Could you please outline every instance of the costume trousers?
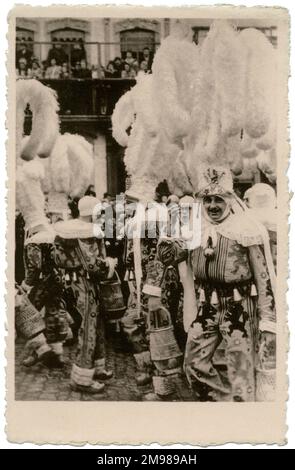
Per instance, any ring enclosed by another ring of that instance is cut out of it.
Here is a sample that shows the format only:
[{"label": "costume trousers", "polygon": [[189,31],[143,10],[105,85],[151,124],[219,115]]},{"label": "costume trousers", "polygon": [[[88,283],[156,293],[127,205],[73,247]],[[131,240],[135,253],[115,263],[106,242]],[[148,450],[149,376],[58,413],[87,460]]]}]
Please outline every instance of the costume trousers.
[{"label": "costume trousers", "polygon": [[77,297],[77,308],[82,318],[82,320],[78,334],[78,345],[75,363],[79,368],[86,369],[94,369],[96,360],[103,360],[105,357],[105,343],[104,320],[100,307],[96,288],[91,281],[80,277],[80,281],[75,286],[75,290]]},{"label": "costume trousers", "polygon": [[[184,366],[187,378],[194,392],[196,400],[203,401],[255,401],[254,364],[254,354],[256,338],[255,302],[251,296],[244,297],[241,301],[235,302],[232,297],[219,297],[219,304],[213,307],[208,300],[203,303],[199,303],[198,316],[189,329],[186,349]],[[214,366],[212,361],[214,354],[223,338],[225,349],[225,359],[227,367],[226,377]]]}]

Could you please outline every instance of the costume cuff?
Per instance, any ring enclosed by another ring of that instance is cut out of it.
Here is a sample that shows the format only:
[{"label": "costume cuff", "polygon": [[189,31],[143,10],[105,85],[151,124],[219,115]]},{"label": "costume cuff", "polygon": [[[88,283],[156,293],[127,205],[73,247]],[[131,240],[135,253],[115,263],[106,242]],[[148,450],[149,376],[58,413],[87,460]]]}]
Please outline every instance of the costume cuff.
[{"label": "costume cuff", "polygon": [[36,349],[36,353],[39,359],[39,357],[40,357],[45,353],[50,351],[51,349],[50,347],[47,343],[42,345]]},{"label": "costume cuff", "polygon": [[160,287],[148,284],[145,284],[143,287],[143,288],[142,292],[145,294],[156,297],[161,297],[161,289]]},{"label": "costume cuff", "polygon": [[276,323],[272,321],[268,320],[261,320],[259,323],[259,329],[262,333],[263,331],[270,332],[276,334]]},{"label": "costume cuff", "polygon": [[24,279],[21,284],[22,289],[27,293],[29,293],[33,286],[28,285],[25,281]]},{"label": "costume cuff", "polygon": [[81,385],[88,386],[92,384],[95,370],[94,368],[90,369],[83,368],[79,367],[75,364],[74,363],[72,368],[71,375],[71,380],[75,383],[79,385]]},{"label": "costume cuff", "polygon": [[94,363],[96,372],[99,372],[104,370],[106,365],[106,363],[105,358],[100,358],[102,359],[96,359]]},{"label": "costume cuff", "polygon": [[62,342],[53,342],[55,343],[50,343],[50,346],[53,352],[58,355],[62,355],[63,353],[63,346]]}]

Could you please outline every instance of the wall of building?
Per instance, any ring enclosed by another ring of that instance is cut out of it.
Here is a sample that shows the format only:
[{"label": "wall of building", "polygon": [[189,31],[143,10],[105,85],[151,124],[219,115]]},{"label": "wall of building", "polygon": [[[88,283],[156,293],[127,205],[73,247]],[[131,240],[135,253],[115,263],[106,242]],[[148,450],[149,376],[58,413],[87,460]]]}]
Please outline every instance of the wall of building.
[{"label": "wall of building", "polygon": [[[80,20],[73,18],[60,19],[50,18],[20,18],[16,20],[16,27],[31,31],[34,41],[41,42],[50,42],[52,30],[68,27],[84,32],[85,38],[85,42],[95,42],[105,43],[100,46],[100,52],[96,44],[87,46],[87,55],[91,65],[96,65],[100,62],[102,65],[106,65],[108,61],[120,55],[120,32],[135,28],[139,28],[155,32],[156,42],[159,42],[169,34],[173,32],[179,20],[166,18],[155,19],[145,18],[134,19],[98,18],[92,18]],[[271,28],[266,31],[266,34],[274,37],[274,43],[276,39],[276,29],[272,23],[267,20],[261,19],[236,19],[232,22],[238,27],[250,27]],[[197,19],[186,19],[181,21],[186,23],[192,28],[209,28],[213,20],[204,18]],[[50,45],[35,46],[35,53],[37,57],[41,56],[41,60],[46,60]]]}]

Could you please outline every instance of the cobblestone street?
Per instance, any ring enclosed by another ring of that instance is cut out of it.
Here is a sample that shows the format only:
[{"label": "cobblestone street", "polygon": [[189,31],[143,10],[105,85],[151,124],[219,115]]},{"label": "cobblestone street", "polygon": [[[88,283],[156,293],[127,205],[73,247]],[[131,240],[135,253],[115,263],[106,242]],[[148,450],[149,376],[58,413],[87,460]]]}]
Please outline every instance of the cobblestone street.
[{"label": "cobblestone street", "polygon": [[[25,342],[18,338],[16,341],[15,351],[16,355],[15,380],[15,396],[16,400],[25,400],[32,401],[36,400],[55,401],[79,401],[142,401],[144,395],[153,390],[150,385],[143,387],[137,387],[135,380],[135,362],[131,352],[122,352],[122,346],[120,338],[113,341],[108,340],[107,345],[107,367],[113,371],[114,375],[112,379],[106,381],[106,386],[102,394],[91,395],[72,391],[69,385],[71,365],[75,356],[75,346],[68,347],[64,347],[66,364],[63,370],[50,370],[41,364],[37,364],[31,367],[26,367],[21,364],[26,354],[25,349]],[[192,397],[184,377],[177,379],[175,386],[175,393],[169,397],[169,401],[191,401]]]}]

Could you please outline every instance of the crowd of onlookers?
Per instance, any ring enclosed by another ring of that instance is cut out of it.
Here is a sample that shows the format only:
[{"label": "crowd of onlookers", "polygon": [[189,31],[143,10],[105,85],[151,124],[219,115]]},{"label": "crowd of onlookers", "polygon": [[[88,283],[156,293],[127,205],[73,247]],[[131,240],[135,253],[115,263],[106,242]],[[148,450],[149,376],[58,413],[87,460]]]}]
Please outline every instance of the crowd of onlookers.
[{"label": "crowd of onlookers", "polygon": [[109,61],[106,67],[101,66],[99,67],[92,65],[90,69],[87,60],[87,56],[83,40],[77,40],[70,43],[59,41],[53,38],[52,46],[48,52],[47,59],[43,61],[38,60],[34,55],[33,50],[33,41],[27,40],[28,41],[21,40],[16,43],[16,69],[17,77],[21,78],[50,79],[65,79],[74,78],[78,79],[113,78],[135,78],[139,72],[144,73],[151,73],[153,54],[147,46],[141,53],[133,53],[130,49],[121,55],[122,57],[117,56],[114,60]]},{"label": "crowd of onlookers", "polygon": [[135,54],[130,50],[127,51],[124,58],[118,57],[108,63],[104,71],[105,78],[135,78],[139,72],[147,73],[151,73],[152,63],[153,59],[153,55],[149,48],[147,47],[143,49],[142,53],[138,54],[138,57],[135,57]]}]

